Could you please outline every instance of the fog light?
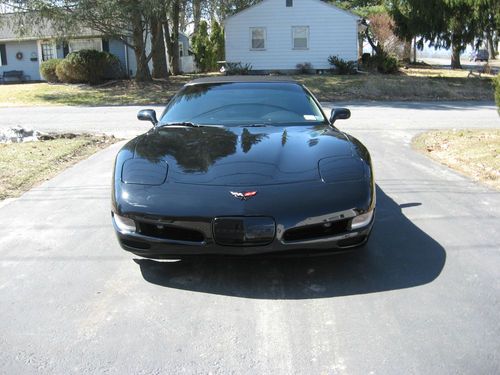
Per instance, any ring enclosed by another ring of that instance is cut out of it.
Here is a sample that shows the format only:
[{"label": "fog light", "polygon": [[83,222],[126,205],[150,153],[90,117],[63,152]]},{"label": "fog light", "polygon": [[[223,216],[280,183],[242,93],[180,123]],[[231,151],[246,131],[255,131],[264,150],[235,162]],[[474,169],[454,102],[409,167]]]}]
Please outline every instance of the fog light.
[{"label": "fog light", "polygon": [[132,232],[136,231],[136,228],[135,221],[129,218],[121,216],[114,214],[113,217],[114,215],[115,222],[119,229],[123,231],[127,231]]},{"label": "fog light", "polygon": [[359,215],[352,220],[351,225],[351,229],[358,229],[363,227],[367,225],[371,222],[373,215],[374,211],[372,209],[372,211]]}]

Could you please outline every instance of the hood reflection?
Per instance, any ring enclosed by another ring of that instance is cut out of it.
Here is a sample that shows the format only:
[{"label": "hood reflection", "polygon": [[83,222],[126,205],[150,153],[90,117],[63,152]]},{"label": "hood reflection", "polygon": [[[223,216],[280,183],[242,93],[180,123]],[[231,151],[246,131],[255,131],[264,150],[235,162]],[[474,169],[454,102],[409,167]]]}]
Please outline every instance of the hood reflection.
[{"label": "hood reflection", "polygon": [[173,157],[186,173],[201,172],[206,172],[217,160],[228,156],[236,152],[237,138],[239,137],[234,133],[226,129],[215,127],[205,127],[201,128],[161,128],[146,135],[137,145],[135,151],[138,156],[145,158],[153,162],[161,160],[167,155]]}]

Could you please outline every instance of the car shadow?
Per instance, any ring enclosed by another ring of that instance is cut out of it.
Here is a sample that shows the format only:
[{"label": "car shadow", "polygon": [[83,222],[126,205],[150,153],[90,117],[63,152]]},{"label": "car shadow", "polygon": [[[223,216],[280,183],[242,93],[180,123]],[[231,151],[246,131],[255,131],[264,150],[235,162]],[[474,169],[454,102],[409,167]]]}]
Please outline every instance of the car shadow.
[{"label": "car shadow", "polygon": [[446,259],[446,254],[443,247],[409,220],[402,212],[401,207],[413,207],[421,204],[412,202],[399,205],[377,186],[377,208],[376,221],[370,240],[365,249],[349,253],[323,256],[292,258],[210,258],[172,262],[167,262],[145,259],[135,259],[146,281],[160,286],[205,293],[257,299],[310,299],[363,294],[409,288],[430,283],[438,277],[444,266]]}]

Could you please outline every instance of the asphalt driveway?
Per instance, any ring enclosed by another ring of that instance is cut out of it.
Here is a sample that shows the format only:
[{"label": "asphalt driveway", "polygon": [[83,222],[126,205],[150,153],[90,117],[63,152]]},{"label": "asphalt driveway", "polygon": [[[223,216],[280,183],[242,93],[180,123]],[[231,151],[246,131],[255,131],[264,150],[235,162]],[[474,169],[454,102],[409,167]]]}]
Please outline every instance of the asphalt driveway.
[{"label": "asphalt driveway", "polygon": [[[110,224],[110,182],[113,159],[119,145],[104,150],[0,208],[0,373],[82,373],[139,374],[183,373],[334,374],[469,373],[492,374],[500,372],[500,327],[498,323],[500,292],[500,194],[467,179],[411,150],[411,137],[421,130],[437,128],[498,127],[500,122],[493,103],[353,103],[353,119],[337,125],[362,140],[372,153],[378,186],[377,222],[366,252],[340,256],[279,260],[232,260],[189,262],[161,262],[139,259],[120,250]],[[86,109],[76,108],[67,113],[62,109],[30,109],[13,117],[28,119],[41,128],[56,123],[75,128],[85,120],[92,127],[117,128],[120,136],[146,129],[148,125],[129,120],[137,108]],[[10,115],[6,109],[0,109],[0,127],[5,125]],[[43,111],[54,119],[50,124],[42,115]],[[106,118],[102,125],[94,120]]]}]

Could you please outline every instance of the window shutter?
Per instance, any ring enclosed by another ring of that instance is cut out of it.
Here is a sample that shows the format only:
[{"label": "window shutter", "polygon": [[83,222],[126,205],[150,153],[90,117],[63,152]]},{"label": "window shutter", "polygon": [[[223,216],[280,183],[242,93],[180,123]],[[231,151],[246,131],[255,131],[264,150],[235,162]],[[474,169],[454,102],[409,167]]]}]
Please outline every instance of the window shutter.
[{"label": "window shutter", "polygon": [[102,39],[102,48],[104,52],[109,52],[109,40],[107,39]]},{"label": "window shutter", "polygon": [[63,42],[63,57],[66,57],[69,53],[69,46],[67,42]]},{"label": "window shutter", "polygon": [[7,59],[6,48],[5,44],[1,44],[0,47],[0,53],[1,65],[3,66],[7,65]]}]

